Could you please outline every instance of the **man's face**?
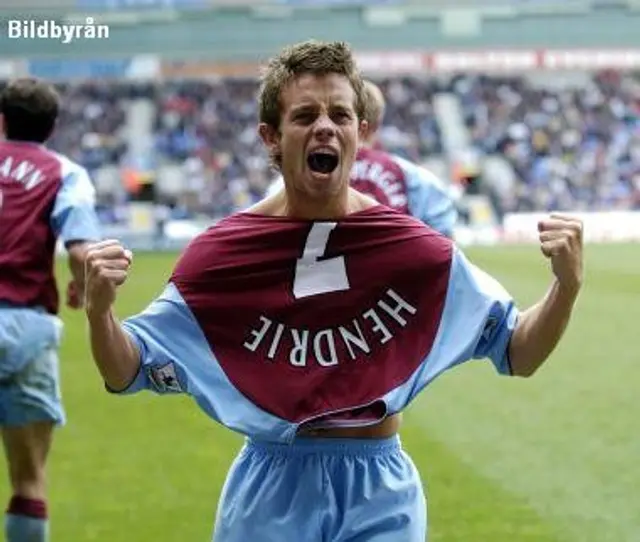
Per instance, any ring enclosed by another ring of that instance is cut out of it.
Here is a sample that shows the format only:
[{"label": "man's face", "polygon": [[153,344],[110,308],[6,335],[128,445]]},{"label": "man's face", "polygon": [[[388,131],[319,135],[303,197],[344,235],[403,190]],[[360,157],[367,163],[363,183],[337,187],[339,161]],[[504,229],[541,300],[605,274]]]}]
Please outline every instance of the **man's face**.
[{"label": "man's face", "polygon": [[312,198],[319,198],[338,194],[348,184],[350,171],[354,160],[359,138],[366,130],[366,122],[358,120],[355,108],[355,91],[346,77],[335,74],[320,76],[306,74],[292,80],[283,88],[281,96],[282,113],[279,133],[266,125],[261,125],[261,134],[268,147],[282,156],[282,171],[285,181],[296,190]]}]

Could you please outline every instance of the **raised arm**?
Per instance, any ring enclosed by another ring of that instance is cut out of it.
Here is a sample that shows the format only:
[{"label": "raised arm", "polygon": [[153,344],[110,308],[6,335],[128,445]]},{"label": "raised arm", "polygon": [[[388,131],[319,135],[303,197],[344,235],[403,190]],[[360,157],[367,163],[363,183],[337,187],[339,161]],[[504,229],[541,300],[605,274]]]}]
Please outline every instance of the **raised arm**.
[{"label": "raised arm", "polygon": [[[181,292],[176,270],[162,292],[140,313],[119,322],[112,309],[118,287],[125,282],[131,263],[131,253],[116,241],[106,241],[92,246],[87,257],[87,313],[91,346],[94,360],[109,392],[121,394],[130,394],[146,390],[162,395],[179,393],[189,395],[213,419],[234,430],[247,434],[262,434],[266,431],[278,436],[291,430],[291,424],[258,408],[232,384],[212,351],[207,338]],[[199,262],[203,254],[199,251],[188,259]],[[193,284],[182,283],[182,287],[191,288]]]},{"label": "raised arm", "polygon": [[113,311],[117,290],[126,280],[132,260],[132,254],[116,241],[106,241],[92,246],[87,257],[87,300],[86,309],[89,326],[91,348],[95,362],[108,390],[115,393],[135,393],[144,389],[160,393],[194,393],[194,387],[206,380],[204,373],[215,383],[217,376],[211,373],[213,355],[200,327],[174,281],[170,280],[160,295],[151,301],[143,311],[120,322]]},{"label": "raised arm", "polygon": [[469,360],[489,358],[500,375],[530,377],[546,360],[558,344],[566,328],[582,282],[582,224],[577,220],[553,214],[550,219],[540,223],[541,250],[550,260],[554,275],[553,284],[543,299],[525,311],[519,311],[512,297],[499,282],[469,261],[458,247],[453,248],[448,289],[437,336],[433,347],[411,379],[385,397],[391,413],[399,412],[425,387],[440,374]]},{"label": "raised arm", "polygon": [[108,388],[115,391],[123,390],[131,384],[139,371],[141,360],[140,353],[134,341],[128,336],[115,316],[112,308],[116,298],[116,289],[125,282],[132,259],[131,253],[116,241],[109,240],[91,246],[86,257],[86,308],[92,353],[96,364]]},{"label": "raised arm", "polygon": [[542,365],[556,347],[563,335],[568,324],[583,281],[583,226],[580,221],[564,215],[555,214],[539,223],[541,251],[550,261],[554,276],[554,280],[545,296],[537,303],[525,311],[521,312],[509,346],[509,356],[513,373],[519,376],[530,376]]}]

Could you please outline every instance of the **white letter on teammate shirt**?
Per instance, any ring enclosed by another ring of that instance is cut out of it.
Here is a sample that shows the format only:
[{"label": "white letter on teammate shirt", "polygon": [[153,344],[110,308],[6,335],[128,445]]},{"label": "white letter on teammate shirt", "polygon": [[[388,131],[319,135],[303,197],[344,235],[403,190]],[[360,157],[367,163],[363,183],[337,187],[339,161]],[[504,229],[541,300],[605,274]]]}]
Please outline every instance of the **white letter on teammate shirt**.
[{"label": "white letter on teammate shirt", "polygon": [[396,306],[393,308],[388,305],[385,301],[381,300],[377,304],[403,327],[408,323],[400,314],[403,309],[412,315],[414,315],[418,310],[407,302],[394,291],[392,289],[388,289],[386,294],[396,302]]},{"label": "white letter on teammate shirt", "polygon": [[291,329],[292,337],[295,344],[290,353],[289,360],[292,365],[302,367],[306,366],[307,351],[309,331],[305,330],[299,331],[295,329]]},{"label": "white letter on teammate shirt", "polygon": [[255,338],[253,342],[249,343],[248,341],[243,344],[249,351],[255,352],[259,346],[261,342],[265,336],[272,323],[272,321],[263,316],[260,316],[260,320],[264,323],[259,331],[253,330],[252,329],[251,333]]},{"label": "white letter on teammate shirt", "polygon": [[[314,338],[314,351],[315,357],[319,365],[326,367],[336,365],[338,362],[333,332],[330,328],[317,333]],[[325,337],[329,356],[327,360],[323,354],[321,340]]]},{"label": "white letter on teammate shirt", "polygon": [[382,336],[380,343],[384,344],[389,341],[392,337],[392,335],[374,310],[371,309],[363,314],[364,317],[373,320],[375,324],[372,329],[375,333],[376,332],[380,331]]}]

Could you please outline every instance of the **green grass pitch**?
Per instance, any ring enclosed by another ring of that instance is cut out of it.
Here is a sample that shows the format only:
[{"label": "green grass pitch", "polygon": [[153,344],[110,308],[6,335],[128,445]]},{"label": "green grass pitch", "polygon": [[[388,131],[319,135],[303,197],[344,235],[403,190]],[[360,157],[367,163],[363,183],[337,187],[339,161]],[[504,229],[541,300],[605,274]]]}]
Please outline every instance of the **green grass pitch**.
[{"label": "green grass pitch", "polygon": [[[640,382],[640,246],[588,246],[586,282],[570,331],[547,365],[530,381],[497,377],[489,362],[476,362],[457,368],[436,381],[411,408],[406,417],[401,436],[422,475],[429,498],[430,542],[640,542],[640,413],[638,405]],[[50,463],[50,494],[53,542],[147,542],[193,542],[210,540],[217,499],[226,471],[243,440],[208,420],[188,397],[160,397],[147,393],[131,397],[111,397],[105,391],[89,356],[83,314],[63,311],[66,329],[62,351],[63,389],[69,424],[57,433]],[[504,283],[522,306],[533,301],[546,290],[550,277],[546,261],[535,247],[469,248],[468,255]],[[118,311],[121,317],[138,311],[161,290],[176,255],[137,254],[129,283],[120,292]],[[8,483],[2,471],[0,499],[8,498]],[[61,263],[59,275],[66,283],[66,271]]]}]

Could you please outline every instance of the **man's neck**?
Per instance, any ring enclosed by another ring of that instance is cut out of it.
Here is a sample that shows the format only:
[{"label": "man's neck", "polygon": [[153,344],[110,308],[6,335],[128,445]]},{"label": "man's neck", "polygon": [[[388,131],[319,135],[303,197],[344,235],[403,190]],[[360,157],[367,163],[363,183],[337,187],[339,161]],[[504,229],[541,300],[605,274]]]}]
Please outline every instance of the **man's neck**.
[{"label": "man's neck", "polygon": [[361,211],[376,205],[374,200],[346,186],[344,194],[329,197],[325,200],[303,198],[295,194],[291,195],[284,189],[278,193],[260,202],[246,211],[250,213],[263,214],[275,216],[281,216],[304,220],[339,220],[353,213]]},{"label": "man's neck", "polygon": [[354,211],[350,210],[354,205],[353,198],[347,186],[341,193],[323,198],[315,198],[311,199],[302,194],[295,193],[294,191],[288,192],[285,189],[283,201],[283,215],[292,218],[307,220],[329,220],[340,219]]}]

